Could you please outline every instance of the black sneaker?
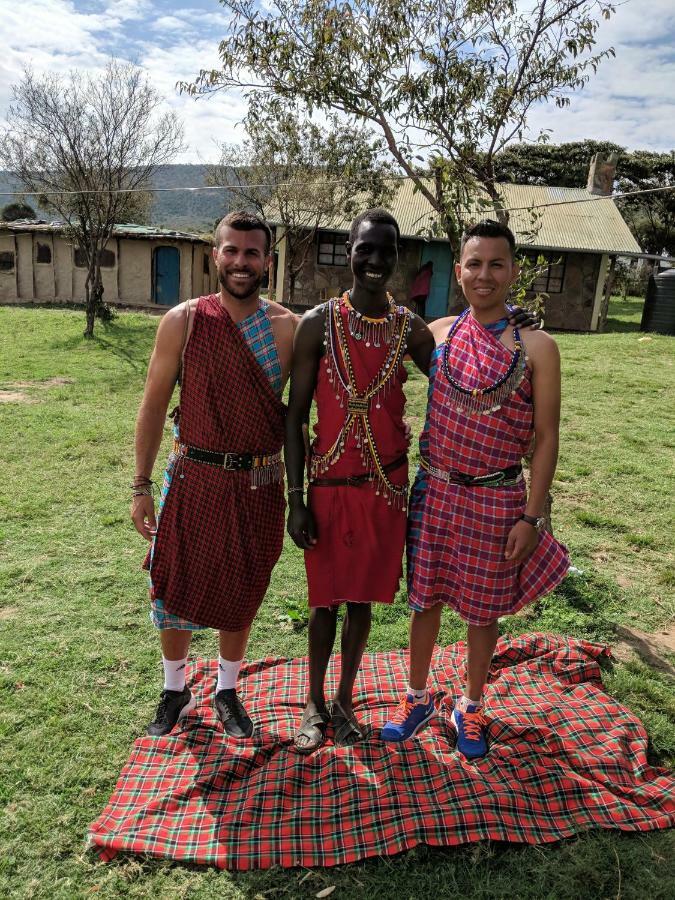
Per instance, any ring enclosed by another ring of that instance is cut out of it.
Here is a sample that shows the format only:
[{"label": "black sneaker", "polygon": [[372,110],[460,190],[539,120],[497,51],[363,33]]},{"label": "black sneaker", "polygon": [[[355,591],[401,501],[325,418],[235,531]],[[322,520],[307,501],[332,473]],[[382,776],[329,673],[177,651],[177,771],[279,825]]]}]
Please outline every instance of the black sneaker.
[{"label": "black sneaker", "polygon": [[152,736],[162,736],[168,734],[174,727],[179,719],[195,708],[196,702],[187,686],[181,691],[163,690],[154,720],[146,729],[146,734]]},{"label": "black sneaker", "polygon": [[253,724],[246,712],[234,689],[223,689],[216,694],[215,699],[216,711],[226,733],[231,736],[237,738],[251,737],[254,730]]}]

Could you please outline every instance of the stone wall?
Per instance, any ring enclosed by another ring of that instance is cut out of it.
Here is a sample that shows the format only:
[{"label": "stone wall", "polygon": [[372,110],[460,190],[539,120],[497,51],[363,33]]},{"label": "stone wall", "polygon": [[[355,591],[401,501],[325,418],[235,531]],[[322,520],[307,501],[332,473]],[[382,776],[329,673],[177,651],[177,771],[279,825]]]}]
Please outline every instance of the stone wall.
[{"label": "stone wall", "polygon": [[[343,292],[352,286],[352,275],[348,266],[327,266],[318,264],[317,244],[313,243],[304,265],[296,280],[294,297],[291,306],[297,311],[301,312]],[[420,265],[422,241],[413,239],[407,239],[402,242],[399,258],[399,266],[389,286],[390,291],[397,301],[404,303],[407,299],[407,291]],[[284,284],[284,303],[289,303],[290,287],[287,268]]]},{"label": "stone wall", "polygon": [[545,328],[581,331],[588,331],[591,327],[596,288],[602,256],[598,254],[580,253],[567,253],[562,293],[551,293],[545,307]]}]

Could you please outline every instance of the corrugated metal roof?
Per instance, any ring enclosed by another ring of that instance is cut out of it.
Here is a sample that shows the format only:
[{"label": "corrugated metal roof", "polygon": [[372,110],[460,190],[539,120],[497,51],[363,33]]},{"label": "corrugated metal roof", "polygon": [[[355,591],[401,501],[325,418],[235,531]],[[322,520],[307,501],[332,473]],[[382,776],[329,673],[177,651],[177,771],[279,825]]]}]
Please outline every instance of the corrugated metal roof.
[{"label": "corrugated metal roof", "polygon": [[[535,248],[615,254],[628,253],[640,253],[640,248],[611,198],[596,198],[584,189],[510,184],[499,184],[498,188],[506,208],[512,209],[509,223],[519,244]],[[437,220],[436,213],[423,195],[415,189],[411,179],[404,179],[389,207],[397,220],[404,237],[423,236]],[[348,231],[350,222],[345,217],[322,223],[323,228],[339,231]],[[538,207],[536,212],[539,217],[535,238],[531,239],[532,221],[528,207]],[[491,214],[476,206],[475,219],[487,218]],[[433,184],[429,180],[429,188],[433,191]],[[552,203],[562,204],[553,206],[544,206]],[[270,221],[275,220],[270,210]]]},{"label": "corrugated metal roof", "polygon": [[[184,240],[192,242],[203,243],[210,245],[211,241],[193,233],[182,232],[164,228],[134,224],[116,224],[113,229],[113,236],[118,237],[158,239],[167,239]],[[12,222],[0,222],[0,230],[4,229],[21,232],[58,232],[64,229],[65,223],[60,221],[48,222],[40,220],[17,220]]]}]

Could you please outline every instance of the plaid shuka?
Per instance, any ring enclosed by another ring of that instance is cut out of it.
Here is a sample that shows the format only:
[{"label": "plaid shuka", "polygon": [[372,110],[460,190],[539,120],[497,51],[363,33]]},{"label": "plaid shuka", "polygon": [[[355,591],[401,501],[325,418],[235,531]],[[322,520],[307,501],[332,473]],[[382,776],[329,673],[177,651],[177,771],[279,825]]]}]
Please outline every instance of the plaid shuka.
[{"label": "plaid shuka", "polygon": [[[462,690],[466,646],[462,643],[435,651],[429,685],[440,712],[415,740],[399,746],[380,741],[377,736],[406,682],[408,659],[403,651],[366,655],[356,683],[355,710],[360,720],[376,729],[369,739],[355,747],[336,748],[331,741],[307,758],[296,753],[290,745],[305,703],[307,660],[266,659],[244,667],[240,683],[241,696],[259,726],[254,738],[237,742],[226,738],[212,708],[216,663],[199,661],[191,673],[198,707],[166,738],[139,737],[107,807],[90,828],[90,841],[108,861],[120,850],[237,870],[283,866],[331,866],[379,855],[395,854],[420,844],[447,846],[488,839],[530,843],[552,842],[595,828],[643,831],[675,825],[675,778],[647,763],[647,735],[638,718],[603,691],[598,660],[609,652],[599,645],[549,635],[531,634],[498,642],[486,694],[490,749],[486,758],[468,762],[454,749],[454,730],[449,723],[453,697]],[[329,667],[327,689],[335,690],[340,658]],[[449,705],[439,701],[447,690]]]},{"label": "plaid shuka", "polygon": [[[262,300],[257,311],[236,325],[269,380],[275,393],[280,395],[282,390],[282,373],[271,323],[267,311],[269,304]],[[149,578],[151,597],[151,621],[158,629],[172,629],[192,631],[202,630],[209,627],[197,624],[167,611],[161,598],[156,595],[152,588],[152,580]],[[160,518],[178,461],[178,457],[173,451],[169,457],[163,480],[158,512]],[[180,441],[178,425],[174,425],[174,440]],[[148,559],[151,563],[154,542]]]},{"label": "plaid shuka", "polygon": [[[187,622],[235,632],[250,626],[267,589],[273,566],[279,558],[283,541],[285,504],[282,483],[276,482],[251,489],[250,471],[229,471],[180,457],[167,487],[152,553],[151,570],[152,594],[162,599],[163,610]],[[190,446],[217,452],[272,454],[280,451],[283,440],[284,407],[270,381],[269,371],[272,366],[270,338],[260,331],[261,319],[253,324],[254,342],[265,348],[267,372],[260,364],[245,335],[232,321],[215,294],[200,298],[195,309],[192,331],[184,353],[179,427],[181,441]]]},{"label": "plaid shuka", "polygon": [[[484,626],[550,592],[564,578],[570,565],[566,548],[545,531],[540,534],[537,548],[521,565],[503,559],[508,535],[526,507],[526,490],[524,481],[512,486],[485,487],[446,483],[420,469],[411,494],[407,543],[409,607],[422,611],[441,602],[451,605],[466,622]],[[475,416],[456,408],[443,367],[443,344],[435,350],[431,365],[427,420],[420,439],[420,452],[435,468],[478,476],[520,463],[529,448],[534,433],[531,376],[529,367],[516,391],[496,411]],[[450,358],[451,375],[469,389],[493,383],[507,370],[512,352],[469,314],[458,328],[452,340]]]}]

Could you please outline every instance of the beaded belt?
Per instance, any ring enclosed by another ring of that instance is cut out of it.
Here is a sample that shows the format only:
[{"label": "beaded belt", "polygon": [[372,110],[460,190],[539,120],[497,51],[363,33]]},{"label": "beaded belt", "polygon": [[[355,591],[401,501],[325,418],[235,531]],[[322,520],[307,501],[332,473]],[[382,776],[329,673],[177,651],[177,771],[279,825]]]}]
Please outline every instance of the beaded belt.
[{"label": "beaded belt", "polygon": [[[371,473],[365,473],[361,475],[350,476],[342,478],[314,478],[310,480],[310,487],[317,487],[357,486],[374,481],[376,477]],[[400,468],[407,460],[407,456],[404,454],[390,463],[382,467],[383,472],[388,474]]]},{"label": "beaded belt", "polygon": [[248,471],[259,468],[278,465],[281,461],[282,453],[278,452],[274,454],[256,454],[250,453],[216,452],[188,446],[174,440],[174,453],[190,460],[222,468],[228,471]]},{"label": "beaded belt", "polygon": [[420,466],[432,476],[448,483],[460,484],[466,486],[512,486],[522,481],[522,466],[518,464],[480,476],[473,476],[459,472],[442,470],[432,466],[426,458],[420,457]]}]

